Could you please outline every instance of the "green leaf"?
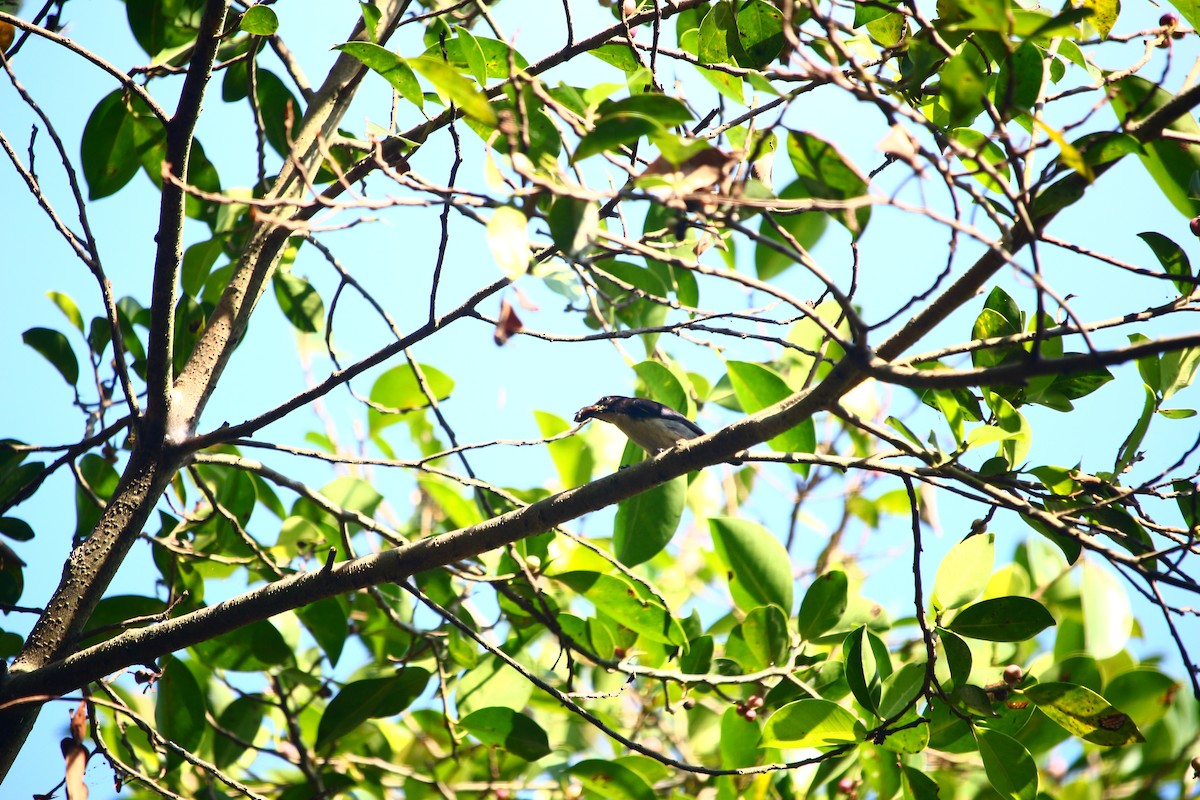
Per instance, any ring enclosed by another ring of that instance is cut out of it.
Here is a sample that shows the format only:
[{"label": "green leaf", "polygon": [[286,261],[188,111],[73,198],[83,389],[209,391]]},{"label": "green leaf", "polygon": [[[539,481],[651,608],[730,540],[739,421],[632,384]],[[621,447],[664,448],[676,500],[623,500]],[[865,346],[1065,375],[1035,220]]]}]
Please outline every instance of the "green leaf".
[{"label": "green leaf", "polygon": [[220,636],[197,643],[193,648],[201,663],[208,667],[244,672],[253,672],[291,662],[293,658],[292,650],[278,630],[268,620],[260,620]]},{"label": "green leaf", "polygon": [[[285,157],[289,154],[293,133],[305,113],[305,109],[275,72],[259,67],[256,71],[257,96],[260,113],[264,123],[264,132],[268,142],[278,155]],[[249,79],[244,62],[238,62],[239,70],[234,70],[226,74],[226,82],[237,82],[240,76],[242,96],[246,96]]]},{"label": "green leaf", "polygon": [[459,484],[439,475],[423,475],[418,478],[418,484],[447,519],[452,528],[463,528],[483,521],[482,513],[475,503],[465,499],[460,493]]},{"label": "green leaf", "polygon": [[480,87],[485,87],[487,82],[489,72],[482,48],[474,36],[464,27],[458,26],[457,35],[453,41],[457,43],[459,52],[465,64],[466,70],[475,80]]},{"label": "green leaf", "polygon": [[[742,409],[749,414],[762,410],[790,396],[792,391],[783,378],[767,367],[752,362],[728,361],[726,367],[730,380]],[[787,431],[771,439],[767,443],[774,451],[812,453],[816,446],[816,434],[814,421],[810,418]],[[798,465],[798,471],[802,474],[807,474],[809,465]]]},{"label": "green leaf", "polygon": [[[248,752],[245,742],[254,742],[261,725],[267,705],[262,698],[255,695],[245,695],[236,698],[225,707],[218,716],[213,743],[213,759],[218,768],[223,769],[227,768]],[[223,730],[231,733],[232,737],[219,732]]]},{"label": "green leaf", "polygon": [[757,606],[774,604],[790,615],[793,599],[793,582],[790,558],[782,543],[765,528],[747,520],[725,517],[716,517],[709,520],[709,527],[717,554],[728,569],[728,578],[735,602],[746,612]]},{"label": "green leaf", "polygon": [[29,524],[22,520],[14,517],[0,517],[0,535],[3,535],[10,539],[17,541],[28,541],[33,539],[35,535],[33,529]]},{"label": "green leaf", "polygon": [[1152,387],[1143,384],[1144,398],[1143,409],[1133,428],[1121,445],[1113,471],[1114,475],[1121,475],[1137,459],[1141,445],[1148,430],[1149,425],[1158,406],[1158,399]]},{"label": "green leaf", "polygon": [[[820,240],[828,225],[829,215],[819,211],[806,211],[774,216],[774,221],[792,236],[800,247],[809,250]],[[759,279],[768,280],[781,273],[796,263],[794,259],[763,242],[756,242],[755,247],[755,269]],[[805,181],[797,180],[785,187],[778,197],[783,200],[807,199],[812,197]],[[760,234],[774,241],[783,242],[784,238],[765,214],[759,228]]]},{"label": "green leaf", "polygon": [[620,763],[598,759],[586,759],[572,765],[565,770],[564,774],[578,780],[590,797],[608,800],[655,800],[659,796],[638,773]]},{"label": "green leaf", "polygon": [[576,257],[585,252],[596,235],[599,227],[599,208],[595,202],[560,195],[554,202],[547,217],[547,221],[555,246],[569,257]]},{"label": "green leaf", "polygon": [[657,597],[642,582],[632,582],[616,576],[584,571],[576,571],[559,574],[552,577],[583,596],[599,610],[622,625],[654,642],[671,645],[684,645],[687,640],[679,623]]},{"label": "green leaf", "polygon": [[455,29],[456,35],[444,41],[444,60],[442,41],[431,45],[422,56],[445,61],[456,70],[474,77],[480,86],[485,86],[487,79],[508,79],[513,68],[519,71],[528,68],[528,62],[521,54],[508,46],[505,42],[472,34],[461,26]]},{"label": "green leaf", "polygon": [[416,75],[405,60],[398,55],[376,44],[364,42],[347,42],[333,47],[352,56],[385,79],[403,98],[414,105],[419,109],[423,107],[424,96]]},{"label": "green leaf", "polygon": [[205,718],[206,704],[199,682],[186,664],[174,656],[166,656],[162,661],[162,674],[156,686],[155,719],[158,731],[171,741],[188,750],[196,750],[208,726]]},{"label": "green leaf", "polygon": [[500,748],[502,752],[511,754],[526,761],[537,761],[551,752],[546,732],[534,721],[527,716],[511,709],[502,707],[490,707],[477,710],[460,719],[458,725],[485,744]]},{"label": "green leaf", "polygon": [[965,54],[959,54],[948,59],[939,71],[941,90],[950,114],[950,122],[952,126],[968,125],[982,112],[982,101],[986,91],[985,79],[974,59]]},{"label": "green leaf", "polygon": [[[0,541],[0,603],[12,605],[17,603],[23,594],[24,584],[23,562],[8,545]],[[6,644],[0,641],[0,645]]]},{"label": "green leaf", "polygon": [[339,596],[319,600],[297,609],[297,615],[313,637],[332,666],[337,665],[349,632],[348,611],[345,600]]},{"label": "green leaf", "polygon": [[1107,39],[1117,19],[1120,9],[1120,0],[1082,0],[1081,7],[1091,11],[1091,15],[1084,21],[1084,25],[1094,28],[1101,39]]},{"label": "green leaf", "polygon": [[455,691],[455,701],[460,714],[468,715],[484,708],[503,707],[518,711],[525,707],[532,694],[532,685],[518,672],[495,655],[482,660],[474,669],[467,671],[458,684]]},{"label": "green leaf", "polygon": [[1144,729],[1163,718],[1172,707],[1173,699],[1180,686],[1179,682],[1153,668],[1138,668],[1121,673],[1110,680],[1104,688],[1104,697],[1109,703],[1125,712],[1140,729]]},{"label": "green leaf", "polygon": [[[800,180],[813,198],[841,201],[849,201],[865,197],[868,193],[868,183],[862,173],[831,144],[811,134],[798,131],[790,131],[788,138],[788,154]],[[870,206],[865,204],[855,210],[829,212],[847,228],[855,239],[862,235],[870,218]]]},{"label": "green leaf", "polygon": [[[733,3],[728,0],[720,0],[705,15],[695,35],[694,49],[701,64],[724,64],[736,66],[752,60],[744,51],[738,34]],[[742,82],[740,78],[721,71],[701,68],[701,73],[721,94],[738,103],[743,103]]]},{"label": "green leaf", "polygon": [[55,291],[50,291],[45,294],[60,310],[80,333],[85,333],[82,315],[77,306],[71,297],[63,293]]},{"label": "green leaf", "polygon": [[740,65],[752,69],[764,69],[779,56],[784,44],[783,25],[783,15],[779,10],[764,0],[750,0],[740,5],[736,17],[736,24],[739,47],[742,54]]},{"label": "green leaf", "polygon": [[[91,645],[110,638],[133,626],[124,624],[129,620],[136,618],[149,618],[163,613],[167,606],[164,602],[155,598],[133,595],[117,595],[102,599],[89,619],[81,641]],[[145,624],[150,619],[144,619],[141,624]]]},{"label": "green leaf", "polygon": [[726,645],[726,657],[738,662],[747,673],[781,665],[786,662],[790,636],[787,619],[778,606],[759,606],[748,613],[745,620],[731,632]]},{"label": "green leaf", "polygon": [[278,18],[274,10],[265,5],[253,5],[243,14],[239,24],[241,30],[252,35],[267,36],[273,35],[278,29]]},{"label": "green leaf", "polygon": [[882,682],[892,674],[892,666],[887,649],[881,640],[864,627],[860,626],[848,635],[843,646],[845,650],[845,673],[848,684],[856,700],[871,713],[878,713],[879,705],[882,693]]},{"label": "green leaf", "polygon": [[1080,593],[1084,630],[1084,642],[1087,653],[1100,661],[1118,655],[1124,648],[1135,628],[1135,620],[1128,597],[1123,587],[1110,572],[1089,561],[1083,561]]},{"label": "green leaf", "polygon": [[905,15],[897,12],[883,14],[865,23],[866,31],[874,41],[886,48],[893,48],[903,43],[908,30]]},{"label": "green leaf", "polygon": [[924,687],[927,665],[923,662],[911,662],[903,665],[883,682],[878,714],[883,719],[891,719],[905,711],[909,711]]},{"label": "green leaf", "polygon": [[1180,390],[1191,385],[1200,362],[1200,348],[1189,348],[1169,352],[1162,355],[1159,360],[1161,377],[1161,386],[1162,398],[1164,402]]},{"label": "green leaf", "polygon": [[323,302],[320,296],[304,278],[282,270],[276,270],[271,278],[276,299],[284,315],[297,330],[306,333],[316,333],[322,331],[325,323]]},{"label": "green leaf", "polygon": [[26,330],[22,335],[23,342],[44,357],[59,372],[69,385],[74,386],[79,379],[79,368],[77,359],[66,336],[57,330],[37,327]]},{"label": "green leaf", "polygon": [[622,146],[634,143],[642,137],[663,131],[663,127],[657,118],[630,113],[603,117],[596,124],[580,141],[572,160],[577,162],[596,154],[607,151],[615,151]]},{"label": "green leaf", "polygon": [[150,55],[155,57],[154,64],[160,64],[174,52],[195,42],[199,17],[199,3],[193,0],[186,3],[157,0],[126,0],[126,13],[130,29],[138,43]]},{"label": "green leaf", "polygon": [[939,565],[935,578],[932,602],[935,608],[941,610],[957,609],[977,598],[986,586],[994,565],[994,533],[970,536],[956,544]]},{"label": "green leaf", "polygon": [[983,600],[962,610],[947,627],[956,633],[967,638],[999,642],[1016,642],[1030,639],[1046,628],[1055,624],[1054,619],[1042,604],[1031,598],[1010,596]]},{"label": "green leaf", "polygon": [[701,23],[697,42],[699,59],[705,64],[719,64],[738,65],[747,59],[738,35],[733,3],[728,0],[718,0],[704,17]]},{"label": "green leaf", "polygon": [[[1003,115],[1010,118],[1019,114],[1026,113],[1037,103],[1043,80],[1043,70],[1042,51],[1032,41],[1025,41],[1000,61],[1000,67],[994,87],[990,93],[994,103]],[[1075,148],[1068,144],[1065,150],[1077,155]]]},{"label": "green leaf", "polygon": [[221,238],[215,238],[189,245],[184,253],[181,268],[181,285],[184,293],[195,298],[200,297],[211,274],[213,266],[224,253],[224,243]]},{"label": "green leaf", "polygon": [[648,561],[664,549],[675,533],[684,511],[687,488],[687,475],[682,475],[618,503],[614,524],[613,547],[617,559],[626,566],[631,567]]},{"label": "green leaf", "polygon": [[[594,460],[591,449],[581,436],[573,436],[546,443],[546,447],[556,468],[563,488],[570,488],[581,485],[591,479],[594,466]],[[547,438],[556,436],[570,429],[571,425],[564,419],[548,412],[535,410],[534,414],[541,436]]]},{"label": "green leaf", "polygon": [[984,396],[996,417],[997,426],[1010,435],[999,444],[999,453],[1004,459],[1009,469],[1014,470],[1020,467],[1024,462],[1032,445],[1032,430],[1024,416],[1006,399],[984,389]]},{"label": "green leaf", "polygon": [[696,409],[689,388],[685,388],[684,383],[687,379],[687,375],[678,375],[669,366],[659,361],[647,360],[634,365],[634,370],[645,388],[647,396],[672,408],[689,417],[694,417]]},{"label": "green leaf", "polygon": [[945,669],[945,673],[939,673],[939,678],[946,688],[956,688],[966,684],[971,674],[973,663],[973,658],[969,645],[960,637],[952,632],[942,628],[938,628],[938,643],[942,651],[938,658],[937,667]]},{"label": "green leaf", "polygon": [[[959,154],[959,157],[965,167],[972,172],[972,176],[987,188],[996,192],[1004,192],[1004,186],[992,174],[1000,175],[1006,182],[1010,177],[1010,168],[1003,150],[989,137],[973,129],[959,127],[949,131],[950,138],[974,155]],[[991,168],[991,172],[985,171],[983,164]]]},{"label": "green leaf", "polygon": [[[1190,113],[1184,113],[1168,125],[1167,129],[1182,135],[1178,138],[1157,137],[1152,141],[1143,143],[1146,153],[1138,156],[1153,179],[1172,204],[1186,217],[1191,218],[1200,215],[1200,198],[1195,197],[1190,187],[1192,177],[1200,168],[1200,145],[1189,143],[1200,140],[1200,125]],[[1153,83],[1137,75],[1131,75],[1111,84],[1111,105],[1120,122],[1126,123],[1145,118],[1174,97]]]},{"label": "green leaf", "polygon": [[501,206],[496,208],[487,224],[487,240],[494,259],[503,274],[511,281],[515,281],[525,274],[530,265],[531,251],[527,230],[527,217],[519,210],[510,206]]},{"label": "green leaf", "polygon": [[476,84],[458,74],[451,66],[437,58],[419,57],[408,61],[409,66],[432,83],[439,93],[456,106],[466,115],[485,125],[492,126],[496,125],[496,115],[486,95],[481,92]]},{"label": "green leaf", "polygon": [[811,698],[796,701],[783,706],[768,719],[763,729],[761,746],[768,747],[790,748],[825,747],[856,743],[864,739],[866,732],[864,725],[850,712],[827,700]]},{"label": "green leaf", "polygon": [[355,730],[369,719],[393,716],[402,712],[424,691],[431,674],[420,667],[407,667],[401,669],[392,677],[362,679],[346,684],[328,704],[321,716],[317,731],[316,748],[323,749],[329,746],[340,737]]},{"label": "green leaf", "polygon": [[608,64],[618,68],[627,75],[637,72],[642,66],[631,52],[629,46],[614,44],[605,44],[588,51],[589,54]]},{"label": "green leaf", "polygon": [[1014,739],[1002,733],[976,727],[975,734],[986,775],[993,788],[1006,800],[1035,800],[1038,788],[1038,777],[1037,766],[1026,748]]},{"label": "green leaf", "polygon": [[[1166,273],[1187,278],[1193,277],[1193,272],[1188,257],[1182,248],[1166,236],[1155,232],[1144,232],[1137,235],[1151,248]],[[1191,281],[1181,280],[1173,282],[1181,295],[1189,295],[1195,287]]]},{"label": "green leaf", "polygon": [[89,199],[94,200],[112,195],[128,183],[141,167],[143,154],[165,138],[161,124],[143,102],[126,94],[123,89],[117,89],[104,97],[93,110],[84,128],[81,145],[81,164],[89,190]]},{"label": "green leaf", "polygon": [[[393,368],[379,376],[373,385],[368,398],[381,409],[369,408],[370,431],[374,433],[389,425],[401,421],[403,414],[429,405],[430,401],[421,388],[421,384],[412,366],[406,363]],[[425,364],[419,364],[421,373],[433,397],[439,402],[449,397],[454,388],[454,380],[436,368]]]},{"label": "green leaf", "polygon": [[720,718],[720,738],[719,747],[721,768],[734,769],[757,765],[763,759],[763,752],[759,744],[760,732],[757,721],[747,719],[736,707],[731,705],[726,707]]},{"label": "green leaf", "polygon": [[902,766],[902,800],[939,800],[939,787],[935,780],[916,767]]},{"label": "green leaf", "polygon": [[848,580],[845,572],[834,570],[822,575],[811,583],[802,600],[797,619],[801,638],[805,641],[812,641],[822,634],[834,628],[845,613],[848,603]]},{"label": "green leaf", "polygon": [[371,43],[378,43],[378,30],[380,21],[382,17],[382,11],[372,2],[359,2],[361,15],[364,25],[364,29]]},{"label": "green leaf", "polygon": [[1111,705],[1105,698],[1083,686],[1061,682],[1050,682],[1029,686],[1022,693],[1052,720],[1073,734],[1089,742],[1103,746],[1121,746],[1145,741],[1143,736],[1129,716]]},{"label": "green leaf", "polygon": [[1178,507],[1191,536],[1195,538],[1197,526],[1200,526],[1200,494],[1197,484],[1184,480],[1174,480],[1171,485],[1173,490],[1176,494],[1175,498]]}]

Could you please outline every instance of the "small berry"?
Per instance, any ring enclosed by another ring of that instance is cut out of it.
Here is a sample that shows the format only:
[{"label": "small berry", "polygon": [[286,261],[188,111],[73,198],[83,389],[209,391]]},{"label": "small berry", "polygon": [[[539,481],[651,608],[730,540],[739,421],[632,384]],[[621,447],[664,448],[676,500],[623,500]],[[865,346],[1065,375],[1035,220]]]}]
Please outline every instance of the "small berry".
[{"label": "small berry", "polygon": [[1173,28],[1178,25],[1179,19],[1177,15],[1173,13],[1164,13],[1159,19],[1159,25],[1166,28]]},{"label": "small berry", "polygon": [[1015,686],[1020,683],[1023,677],[1023,672],[1020,666],[1014,664],[1010,664],[1004,669],[1003,676],[1004,682],[1010,686]]},{"label": "small berry", "polygon": [[1189,222],[1189,227],[1194,236],[1200,237],[1200,217],[1194,217]]},{"label": "small berry", "polygon": [[746,720],[750,721],[754,721],[757,716],[757,710],[753,708],[749,708],[744,711],[742,715]]}]

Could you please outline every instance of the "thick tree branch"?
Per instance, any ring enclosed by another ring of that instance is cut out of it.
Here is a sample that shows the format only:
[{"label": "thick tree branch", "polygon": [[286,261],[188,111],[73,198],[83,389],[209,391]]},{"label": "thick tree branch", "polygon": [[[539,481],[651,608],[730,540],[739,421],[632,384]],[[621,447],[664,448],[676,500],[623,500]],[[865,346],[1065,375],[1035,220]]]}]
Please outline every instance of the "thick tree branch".
[{"label": "thick tree branch", "polygon": [[[174,386],[173,424],[193,431],[234,349],[244,334],[251,315],[273,271],[284,245],[293,231],[285,223],[296,213],[283,205],[278,217],[255,224],[249,235],[241,258],[214,311]],[[343,53],[338,57],[323,84],[314,94],[305,114],[294,131],[290,155],[265,199],[269,201],[300,197],[323,156],[324,144],[333,138],[366,70],[359,60]],[[383,25],[390,31],[412,0],[393,0],[383,8]],[[359,23],[356,38],[366,40]]]},{"label": "thick tree branch", "polygon": [[470,527],[318,571],[291,576],[225,602],[184,615],[155,626],[126,633],[29,674],[14,674],[5,689],[4,699],[39,694],[60,694],[125,666],[143,662],[323,598],[383,583],[400,581],[414,574],[482,554],[613,504],[680,475],[724,461],[737,452],[781,433],[837,399],[850,383],[861,381],[862,368],[850,366],[859,359],[852,354],[836,366],[822,384],[767,410],[609,476]]},{"label": "thick tree branch", "polygon": [[1200,346],[1200,333],[1158,338],[1117,349],[1069,355],[1060,358],[1038,359],[1029,354],[1022,360],[993,367],[969,369],[947,369],[921,370],[892,365],[877,358],[867,367],[870,375],[880,381],[920,389],[944,389],[983,386],[1002,384],[1007,385],[1022,384],[1032,377],[1050,375],[1067,375],[1127,363],[1141,358]]},{"label": "thick tree branch", "polygon": [[[169,423],[173,375],[174,321],[179,269],[181,264],[186,193],[175,181],[163,181],[157,236],[157,248],[152,282],[146,374],[147,404],[145,417],[139,427],[139,438],[156,442],[164,436],[177,442],[185,438],[187,432],[174,429]],[[207,0],[191,62],[174,116],[166,123],[165,168],[180,181],[186,180],[196,125],[228,10],[227,0]]]}]

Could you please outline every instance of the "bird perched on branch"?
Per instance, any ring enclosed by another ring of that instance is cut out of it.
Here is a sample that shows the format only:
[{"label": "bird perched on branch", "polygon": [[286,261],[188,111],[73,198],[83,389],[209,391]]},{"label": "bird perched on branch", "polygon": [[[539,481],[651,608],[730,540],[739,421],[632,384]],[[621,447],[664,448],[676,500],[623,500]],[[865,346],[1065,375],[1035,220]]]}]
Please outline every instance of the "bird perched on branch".
[{"label": "bird perched on branch", "polygon": [[[614,425],[633,442],[651,455],[674,446],[679,442],[703,436],[704,432],[698,425],[670,407],[649,399],[618,396],[604,396],[594,403],[579,410],[575,416],[575,422],[581,423],[590,419],[597,419]],[[732,459],[727,462],[736,465],[742,464],[740,460]]]}]

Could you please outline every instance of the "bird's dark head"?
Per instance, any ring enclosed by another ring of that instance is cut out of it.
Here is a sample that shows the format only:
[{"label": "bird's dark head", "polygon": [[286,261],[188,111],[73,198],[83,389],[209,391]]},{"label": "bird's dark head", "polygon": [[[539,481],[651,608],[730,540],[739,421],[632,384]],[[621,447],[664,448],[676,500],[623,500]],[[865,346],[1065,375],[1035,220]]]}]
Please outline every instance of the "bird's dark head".
[{"label": "bird's dark head", "polygon": [[590,419],[603,419],[605,415],[615,412],[620,412],[623,404],[629,402],[631,398],[616,396],[603,396],[593,404],[580,409],[574,417],[575,423],[581,423]]}]

